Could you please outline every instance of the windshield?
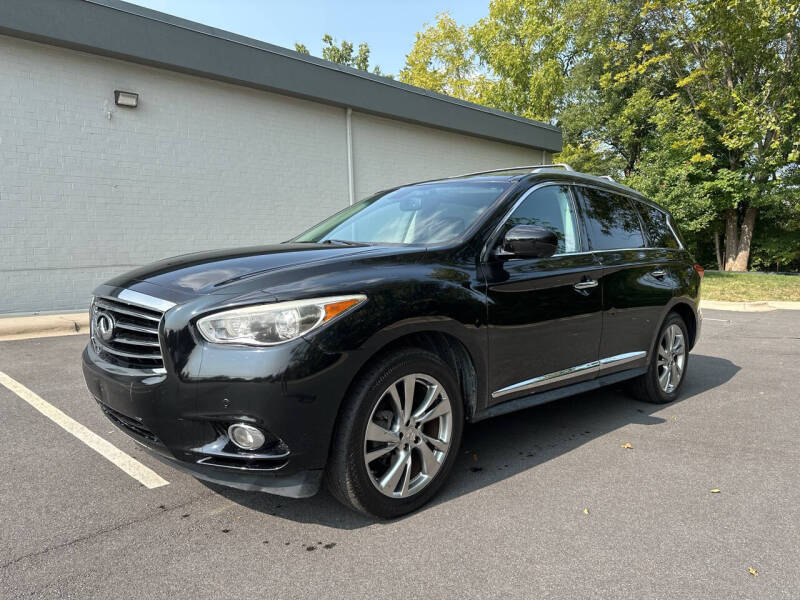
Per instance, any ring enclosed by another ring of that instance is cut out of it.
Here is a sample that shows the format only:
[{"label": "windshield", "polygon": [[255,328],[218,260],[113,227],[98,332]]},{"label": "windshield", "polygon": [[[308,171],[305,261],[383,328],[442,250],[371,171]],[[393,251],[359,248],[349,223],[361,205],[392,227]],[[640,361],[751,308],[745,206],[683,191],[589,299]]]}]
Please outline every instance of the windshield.
[{"label": "windshield", "polygon": [[294,239],[295,242],[323,242],[330,240],[345,242],[412,244],[428,244],[450,242],[460,237],[509,185],[509,181],[471,181],[459,180],[413,185],[382,193],[362,201],[331,217]]}]

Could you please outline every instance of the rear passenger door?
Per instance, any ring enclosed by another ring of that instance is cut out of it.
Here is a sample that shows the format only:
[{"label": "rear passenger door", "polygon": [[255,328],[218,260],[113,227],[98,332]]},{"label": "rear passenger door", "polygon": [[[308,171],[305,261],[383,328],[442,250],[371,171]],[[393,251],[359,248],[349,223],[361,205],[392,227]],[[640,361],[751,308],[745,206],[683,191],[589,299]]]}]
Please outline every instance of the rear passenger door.
[{"label": "rear passenger door", "polygon": [[590,248],[602,265],[603,329],[600,345],[600,376],[645,365],[653,338],[663,315],[663,310],[673,295],[674,283],[668,272],[664,253],[649,247],[643,228],[636,201],[628,197],[603,189],[586,186],[577,186],[587,239]]},{"label": "rear passenger door", "polygon": [[680,287],[682,278],[682,271],[685,266],[685,253],[670,223],[668,215],[660,209],[648,203],[634,199],[633,202],[641,216],[648,247],[647,251],[658,271],[663,271],[662,280],[670,285],[674,293]]}]

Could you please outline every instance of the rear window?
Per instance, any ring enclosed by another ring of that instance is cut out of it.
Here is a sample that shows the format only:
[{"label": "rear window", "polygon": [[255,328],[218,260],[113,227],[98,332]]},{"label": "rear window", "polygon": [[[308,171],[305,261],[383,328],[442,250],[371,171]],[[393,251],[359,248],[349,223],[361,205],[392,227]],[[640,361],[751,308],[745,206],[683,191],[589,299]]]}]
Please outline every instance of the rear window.
[{"label": "rear window", "polygon": [[635,202],[638,208],[651,246],[657,248],[679,248],[679,245],[675,237],[668,224],[668,218],[667,214],[656,208],[640,202]]},{"label": "rear window", "polygon": [[609,192],[593,188],[579,187],[586,223],[587,233],[591,249],[596,250],[608,250],[634,248],[641,248],[645,246],[644,239],[638,214],[634,208],[631,199]]}]

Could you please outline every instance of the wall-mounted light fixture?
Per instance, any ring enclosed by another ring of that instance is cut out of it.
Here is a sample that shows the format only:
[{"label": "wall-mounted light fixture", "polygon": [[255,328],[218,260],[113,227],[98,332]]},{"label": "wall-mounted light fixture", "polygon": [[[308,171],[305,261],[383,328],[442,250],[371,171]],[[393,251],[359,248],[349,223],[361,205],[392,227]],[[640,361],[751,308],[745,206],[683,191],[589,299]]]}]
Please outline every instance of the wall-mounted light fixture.
[{"label": "wall-mounted light fixture", "polygon": [[116,90],[114,91],[115,103],[118,106],[132,108],[136,108],[138,105],[138,93]]}]

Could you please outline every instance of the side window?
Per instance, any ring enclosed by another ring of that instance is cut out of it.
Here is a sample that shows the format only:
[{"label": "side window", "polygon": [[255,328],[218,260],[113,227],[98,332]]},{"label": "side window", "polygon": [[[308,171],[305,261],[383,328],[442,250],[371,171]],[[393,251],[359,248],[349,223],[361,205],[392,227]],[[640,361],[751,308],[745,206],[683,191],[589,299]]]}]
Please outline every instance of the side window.
[{"label": "side window", "polygon": [[558,254],[580,252],[580,243],[577,231],[577,221],[572,204],[569,187],[553,185],[541,188],[531,193],[514,211],[506,223],[506,230],[518,225],[534,225],[553,230],[558,238]]},{"label": "side window", "polygon": [[591,249],[596,250],[607,250],[633,248],[641,248],[645,246],[644,239],[638,214],[630,200],[625,197],[598,189],[581,187],[580,190],[583,202],[587,233]]},{"label": "side window", "polygon": [[642,218],[646,232],[649,238],[651,247],[662,248],[678,248],[679,245],[667,222],[667,214],[656,208],[639,202],[635,202]]}]

